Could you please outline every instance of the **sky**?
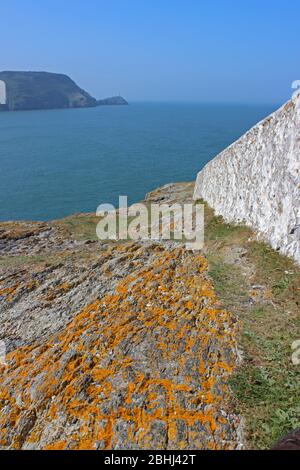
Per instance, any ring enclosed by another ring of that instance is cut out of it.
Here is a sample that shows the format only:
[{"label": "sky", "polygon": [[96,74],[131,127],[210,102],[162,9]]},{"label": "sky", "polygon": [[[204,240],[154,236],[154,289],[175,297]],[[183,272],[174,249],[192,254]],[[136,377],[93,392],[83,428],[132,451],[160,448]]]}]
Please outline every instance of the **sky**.
[{"label": "sky", "polygon": [[97,98],[120,94],[130,101],[166,101],[256,103],[281,103],[291,96],[291,83],[300,78],[300,0],[290,0],[71,0],[0,0],[1,25],[0,30],[1,51],[0,58],[0,70],[32,70],[64,73],[70,76],[83,88]]}]

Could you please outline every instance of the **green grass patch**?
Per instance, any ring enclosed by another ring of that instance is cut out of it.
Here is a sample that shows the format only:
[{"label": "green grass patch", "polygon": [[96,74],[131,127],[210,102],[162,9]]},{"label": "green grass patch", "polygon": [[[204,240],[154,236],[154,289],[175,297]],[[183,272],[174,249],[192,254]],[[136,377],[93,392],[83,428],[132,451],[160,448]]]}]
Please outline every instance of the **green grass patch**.
[{"label": "green grass patch", "polygon": [[[240,318],[240,330],[239,345],[243,355],[243,361],[231,378],[230,383],[234,396],[234,405],[236,412],[245,418],[245,432],[248,448],[259,449],[270,449],[279,438],[295,429],[300,427],[300,367],[292,364],[292,343],[300,338],[300,269],[290,258],[283,256],[265,243],[254,240],[253,233],[246,227],[226,224],[221,217],[216,217],[211,209],[205,203],[205,249],[209,264],[209,272],[222,305]],[[260,286],[257,291],[258,300],[253,295],[253,285]],[[236,262],[235,260],[239,252],[246,253]]]},{"label": "green grass patch", "polygon": [[60,261],[61,257],[62,256],[36,255],[31,256],[27,255],[22,255],[18,256],[8,256],[0,257],[0,267],[16,267],[24,265],[31,265],[43,263],[53,264]]},{"label": "green grass patch", "polygon": [[82,215],[76,215],[65,218],[55,222],[66,234],[66,235],[79,241],[88,240],[94,241],[98,240],[96,233],[96,226],[99,221],[99,217],[95,215],[84,214]]},{"label": "green grass patch", "polygon": [[232,309],[237,302],[244,302],[247,296],[246,286],[242,275],[239,268],[231,264],[225,263],[221,255],[218,255],[209,253],[207,257],[209,264],[209,274],[213,280],[215,289],[222,301],[223,306],[228,309]]},{"label": "green grass patch", "polygon": [[234,225],[228,224],[223,221],[222,217],[213,217],[209,222],[205,228],[205,238],[208,242],[210,240],[217,241],[242,235],[246,232],[248,232],[247,228],[241,225]]}]

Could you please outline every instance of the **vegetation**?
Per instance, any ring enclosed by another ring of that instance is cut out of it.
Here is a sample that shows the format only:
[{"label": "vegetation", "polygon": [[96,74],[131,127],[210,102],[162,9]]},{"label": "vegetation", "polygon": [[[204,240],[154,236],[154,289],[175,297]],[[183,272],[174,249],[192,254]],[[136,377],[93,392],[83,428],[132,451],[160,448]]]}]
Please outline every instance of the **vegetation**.
[{"label": "vegetation", "polygon": [[55,225],[59,227],[63,231],[65,236],[73,238],[78,241],[85,240],[94,241],[98,240],[96,233],[96,226],[100,218],[93,214],[77,214],[79,215],[74,215],[55,221]]},{"label": "vegetation", "polygon": [[246,423],[245,433],[248,447],[256,449],[270,448],[281,436],[300,426],[300,393],[299,366],[293,365],[291,358],[292,354],[291,344],[300,338],[300,269],[289,258],[282,256],[264,243],[256,240],[252,232],[246,227],[227,224],[220,217],[216,217],[211,209],[206,206],[206,239],[205,248],[209,262],[209,271],[222,304],[241,319],[240,344],[243,359],[231,381],[231,386],[235,396],[235,411],[245,417]]}]

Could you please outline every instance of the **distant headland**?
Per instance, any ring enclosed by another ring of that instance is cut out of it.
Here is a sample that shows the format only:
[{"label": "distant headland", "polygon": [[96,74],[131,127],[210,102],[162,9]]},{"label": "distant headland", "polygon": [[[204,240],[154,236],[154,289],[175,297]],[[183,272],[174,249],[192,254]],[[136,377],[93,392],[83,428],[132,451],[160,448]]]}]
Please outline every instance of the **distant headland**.
[{"label": "distant headland", "polygon": [[79,108],[92,107],[103,105],[128,105],[127,101],[120,96],[97,100],[84,90],[79,87],[71,78],[63,74],[43,72],[4,71],[0,73],[0,111],[34,110],[45,109]]},{"label": "distant headland", "polygon": [[107,105],[128,105],[128,103],[123,97],[119,96],[114,96],[112,97],[107,98],[100,100],[98,100],[97,103],[98,106]]}]

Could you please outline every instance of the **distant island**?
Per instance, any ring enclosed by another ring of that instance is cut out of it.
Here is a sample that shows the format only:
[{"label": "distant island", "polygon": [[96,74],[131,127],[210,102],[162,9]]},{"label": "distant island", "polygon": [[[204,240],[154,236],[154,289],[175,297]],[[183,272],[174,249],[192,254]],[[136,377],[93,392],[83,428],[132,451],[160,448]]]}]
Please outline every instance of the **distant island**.
[{"label": "distant island", "polygon": [[43,72],[4,71],[0,73],[0,111],[34,110],[43,109],[54,109],[95,107],[99,105],[123,105],[128,104],[126,100],[120,96],[97,100],[84,90],[79,87],[71,78],[63,74]]},{"label": "distant island", "polygon": [[98,100],[97,103],[98,106],[107,105],[128,105],[128,103],[123,97],[119,96],[112,96],[114,97],[105,98],[107,99]]}]

